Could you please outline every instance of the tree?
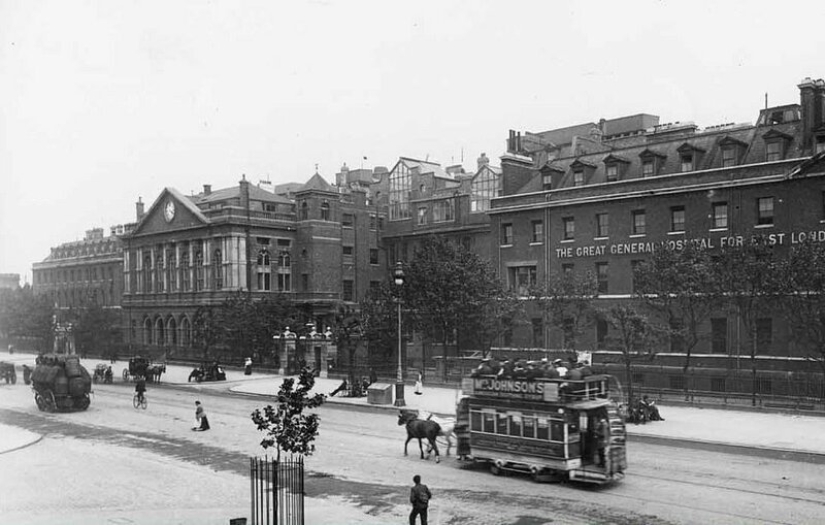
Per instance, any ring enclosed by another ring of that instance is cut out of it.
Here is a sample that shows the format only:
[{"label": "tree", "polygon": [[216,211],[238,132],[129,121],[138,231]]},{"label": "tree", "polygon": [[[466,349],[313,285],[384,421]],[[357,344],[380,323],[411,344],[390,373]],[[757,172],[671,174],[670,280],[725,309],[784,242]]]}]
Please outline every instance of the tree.
[{"label": "tree", "polygon": [[564,333],[565,345],[575,351],[577,340],[591,319],[593,311],[593,301],[598,295],[598,284],[591,272],[584,276],[580,276],[572,272],[564,272],[560,274],[554,273],[550,275],[545,282],[532,288],[530,292],[530,300],[536,304],[543,315],[553,326],[560,327]]},{"label": "tree", "polygon": [[[649,259],[637,265],[633,273],[635,295],[650,311],[664,319],[671,337],[671,342],[682,346],[685,354],[683,373],[686,377],[689,373],[693,351],[704,336],[700,328],[719,307],[723,291],[720,289],[716,264],[705,249],[689,243],[681,250],[663,248],[657,249]],[[685,391],[689,388],[689,381],[685,380]]]},{"label": "tree", "polygon": [[[788,256],[777,265],[775,276],[776,292],[782,298],[779,302],[783,316],[788,324],[790,334],[795,342],[803,347],[808,360],[817,364],[825,378],[825,292],[825,244],[808,241],[793,247]],[[825,381],[819,394],[821,398],[825,398]]]},{"label": "tree", "polygon": [[103,307],[94,300],[85,303],[80,307],[72,311],[72,323],[77,349],[83,358],[90,352],[100,355],[110,356],[114,354],[116,348],[122,341],[122,337],[120,325],[120,316],[119,311]]},{"label": "tree", "polygon": [[[461,347],[458,328],[463,324],[465,328],[476,329],[487,318],[483,314],[484,309],[500,296],[500,284],[489,262],[483,260],[476,254],[455,243],[441,237],[431,236],[424,239],[415,251],[413,260],[404,267],[405,281],[402,293],[402,299],[414,328],[420,331],[428,339],[441,341],[443,357],[447,360],[450,337],[456,335],[456,349]],[[444,374],[448,371],[445,365]]]},{"label": "tree", "polygon": [[618,349],[621,353],[620,359],[625,371],[628,395],[628,401],[633,402],[633,363],[640,361],[651,361],[655,357],[657,345],[664,333],[657,325],[651,322],[649,318],[632,305],[614,305],[608,309],[600,311],[600,315],[612,326],[617,336]]},{"label": "tree", "polygon": [[52,349],[54,339],[55,319],[55,308],[48,296],[35,294],[29,284],[14,290],[0,290],[0,332],[11,338],[33,338],[36,342],[36,351],[48,351]]},{"label": "tree", "polygon": [[[757,370],[756,355],[758,351],[757,323],[760,318],[769,314],[772,309],[771,299],[777,297],[777,262],[773,246],[761,237],[755,237],[748,243],[726,249],[717,260],[716,268],[718,276],[716,280],[720,285],[722,291],[736,311],[745,328],[746,339],[749,344],[749,354],[751,362],[752,388],[752,405],[757,405]],[[741,345],[741,340],[736,343]]]},{"label": "tree", "polygon": [[524,301],[514,292],[500,289],[496,298],[483,303],[481,308],[474,313],[470,313],[461,326],[462,341],[469,343],[472,347],[480,349],[484,358],[489,357],[493,343],[506,333],[522,322],[525,310]]},{"label": "tree", "polygon": [[332,328],[332,339],[339,353],[343,351],[347,355],[348,365],[348,379],[350,387],[356,384],[355,369],[355,357],[358,344],[362,337],[362,322],[360,317],[355,309],[345,306],[340,306],[336,312],[334,325]]},{"label": "tree", "polygon": [[314,375],[309,368],[303,367],[299,374],[297,387],[294,378],[285,378],[279,389],[276,406],[268,405],[262,409],[257,409],[250,415],[258,430],[264,432],[265,436],[260,443],[263,449],[276,448],[276,461],[280,460],[281,452],[310,456],[315,450],[314,441],[318,433],[321,418],[315,413],[304,414],[304,410],[310,410],[320,407],[327,397],[320,393],[309,395],[315,383]]}]

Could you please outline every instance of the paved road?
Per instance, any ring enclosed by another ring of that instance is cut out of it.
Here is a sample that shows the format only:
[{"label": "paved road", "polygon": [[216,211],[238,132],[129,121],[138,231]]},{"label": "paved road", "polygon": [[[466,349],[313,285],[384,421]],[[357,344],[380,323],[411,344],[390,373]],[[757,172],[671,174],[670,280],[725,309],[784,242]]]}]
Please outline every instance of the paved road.
[{"label": "paved road", "polygon": [[[306,522],[321,525],[403,523],[407,507],[406,497],[411,475],[419,472],[435,490],[434,515],[444,523],[504,524],[581,523],[736,523],[816,523],[825,512],[821,466],[630,443],[630,474],[623,482],[607,490],[576,486],[537,484],[523,477],[498,478],[483,470],[463,469],[454,459],[439,464],[402,456],[403,432],[391,411],[367,412],[322,408],[322,429],[316,454],[308,459],[308,511],[314,513]],[[150,408],[145,412],[132,409],[130,385],[98,386],[93,405],[88,412],[69,414],[44,414],[37,412],[25,387],[16,387],[0,396],[0,422],[45,435],[45,439],[33,447],[0,456],[0,471],[17,473],[24,459],[44,457],[40,492],[52,489],[59,498],[66,487],[53,480],[77,479],[69,493],[75,500],[54,500],[53,514],[66,505],[78,523],[86,523],[96,504],[110,518],[125,523],[158,523],[158,514],[149,513],[137,500],[123,495],[132,484],[153,497],[153,508],[175,513],[175,523],[224,523],[246,509],[237,502],[248,501],[248,481],[244,474],[248,456],[260,453],[257,443],[260,437],[248,417],[252,409],[262,405],[262,399],[226,395],[227,384],[149,388]],[[212,418],[213,432],[191,433],[195,397],[202,398]],[[16,508],[6,509],[3,515],[24,518],[23,509],[34,503],[8,486],[8,477],[0,482],[0,493],[11,496]],[[87,496],[91,491],[101,494],[116,488],[111,498]],[[71,462],[64,458],[54,465],[62,448],[70,453]],[[47,521],[11,521],[15,523],[55,523]],[[134,458],[146,458],[148,469]]]}]

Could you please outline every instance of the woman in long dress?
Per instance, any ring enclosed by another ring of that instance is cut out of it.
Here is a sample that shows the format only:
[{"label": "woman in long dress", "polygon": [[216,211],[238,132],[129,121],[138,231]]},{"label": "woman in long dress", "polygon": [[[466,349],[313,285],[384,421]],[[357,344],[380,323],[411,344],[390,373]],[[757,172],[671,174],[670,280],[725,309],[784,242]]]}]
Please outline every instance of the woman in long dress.
[{"label": "woman in long dress", "polygon": [[194,426],[192,430],[201,431],[209,430],[210,428],[207,416],[205,410],[201,404],[199,400],[195,402],[196,408],[196,412],[195,416],[197,421],[199,422],[199,426]]}]

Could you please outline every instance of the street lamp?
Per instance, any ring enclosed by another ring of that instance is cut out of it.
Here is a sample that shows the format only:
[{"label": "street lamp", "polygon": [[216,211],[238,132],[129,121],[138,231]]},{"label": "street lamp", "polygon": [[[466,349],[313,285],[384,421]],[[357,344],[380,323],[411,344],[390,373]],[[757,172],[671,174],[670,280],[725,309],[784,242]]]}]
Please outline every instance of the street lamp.
[{"label": "street lamp", "polygon": [[398,361],[396,387],[396,397],[394,405],[398,407],[405,407],[403,374],[402,365],[402,342],[401,319],[401,294],[404,281],[404,274],[401,261],[396,263],[394,273],[393,271],[394,283],[397,288],[396,300],[397,304],[398,328]]}]

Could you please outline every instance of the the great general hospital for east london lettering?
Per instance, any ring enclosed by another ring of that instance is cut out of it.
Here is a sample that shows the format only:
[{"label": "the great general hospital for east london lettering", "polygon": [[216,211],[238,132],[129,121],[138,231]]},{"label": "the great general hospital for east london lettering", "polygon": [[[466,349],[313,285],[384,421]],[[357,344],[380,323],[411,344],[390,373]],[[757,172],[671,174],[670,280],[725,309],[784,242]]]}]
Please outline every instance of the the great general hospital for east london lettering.
[{"label": "the great general hospital for east london lettering", "polygon": [[[568,246],[555,249],[556,258],[587,257],[597,257],[609,254],[616,255],[649,254],[660,248],[680,250],[691,244],[703,249],[710,249],[742,246],[747,242],[754,242],[758,239],[762,239],[770,245],[796,244],[807,241],[820,242],[825,242],[825,230],[811,231],[777,232],[761,234],[757,234],[748,237],[740,235],[729,236],[720,231],[719,236],[707,237],[695,237],[657,241],[630,241],[618,243],[593,244],[584,246]],[[572,241],[560,241],[563,243]]]}]

